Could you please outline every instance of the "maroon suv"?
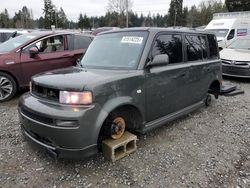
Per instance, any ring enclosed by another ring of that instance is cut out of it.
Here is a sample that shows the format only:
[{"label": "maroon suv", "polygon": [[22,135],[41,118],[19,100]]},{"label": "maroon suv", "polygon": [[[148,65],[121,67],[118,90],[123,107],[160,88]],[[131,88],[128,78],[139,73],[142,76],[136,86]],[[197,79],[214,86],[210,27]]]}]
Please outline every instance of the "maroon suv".
[{"label": "maroon suv", "polygon": [[18,89],[28,86],[31,77],[36,74],[46,71],[75,65],[78,59],[79,59],[84,55],[86,50],[93,39],[93,36],[89,35],[84,35],[79,33],[75,33],[44,31],[34,32],[22,35],[12,39],[0,44],[0,102],[2,102],[11,99],[15,94]]}]

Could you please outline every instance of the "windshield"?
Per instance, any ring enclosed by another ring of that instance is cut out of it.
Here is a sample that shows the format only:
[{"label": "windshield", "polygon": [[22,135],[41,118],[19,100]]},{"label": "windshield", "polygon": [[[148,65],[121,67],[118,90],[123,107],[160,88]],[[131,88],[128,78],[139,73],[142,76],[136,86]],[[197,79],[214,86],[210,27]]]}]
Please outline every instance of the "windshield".
[{"label": "windshield", "polygon": [[217,36],[215,37],[220,37],[225,38],[229,30],[227,29],[209,29],[206,31],[210,31],[212,32]]},{"label": "windshield", "polygon": [[80,64],[84,67],[91,68],[116,69],[134,69],[136,68],[148,35],[148,32],[144,31],[138,32],[124,32],[105,34],[97,36],[94,40],[90,45],[86,53],[82,59]]},{"label": "windshield", "polygon": [[242,39],[238,39],[233,42],[233,43],[228,46],[228,48],[235,49],[241,49],[250,50],[250,38],[240,38]]},{"label": "windshield", "polygon": [[12,38],[8,40],[3,43],[0,44],[0,53],[4,52],[8,52],[12,51],[12,50],[33,38],[35,38],[37,35],[30,33],[28,34],[20,35],[20,36],[13,38]]}]

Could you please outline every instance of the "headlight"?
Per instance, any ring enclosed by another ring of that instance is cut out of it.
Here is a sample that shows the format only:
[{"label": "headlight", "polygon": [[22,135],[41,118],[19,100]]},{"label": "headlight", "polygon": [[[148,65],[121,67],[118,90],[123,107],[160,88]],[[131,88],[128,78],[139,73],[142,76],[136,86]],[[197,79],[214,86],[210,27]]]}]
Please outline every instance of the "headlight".
[{"label": "headlight", "polygon": [[80,104],[87,105],[92,104],[92,93],[90,91],[78,92],[72,92],[64,91],[60,91],[60,95],[59,99],[60,103],[69,104]]}]

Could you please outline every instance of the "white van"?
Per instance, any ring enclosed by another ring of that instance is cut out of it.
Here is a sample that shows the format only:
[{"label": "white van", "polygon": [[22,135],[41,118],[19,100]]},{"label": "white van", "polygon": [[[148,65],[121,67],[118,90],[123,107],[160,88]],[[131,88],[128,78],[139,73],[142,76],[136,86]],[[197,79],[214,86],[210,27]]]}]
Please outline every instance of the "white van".
[{"label": "white van", "polygon": [[239,37],[244,36],[250,35],[250,11],[245,11],[243,12],[239,12],[221,13],[217,13],[213,15],[213,20],[206,26],[205,30],[211,31],[214,32],[217,37],[218,45],[221,49],[227,46],[232,43],[232,41]]}]

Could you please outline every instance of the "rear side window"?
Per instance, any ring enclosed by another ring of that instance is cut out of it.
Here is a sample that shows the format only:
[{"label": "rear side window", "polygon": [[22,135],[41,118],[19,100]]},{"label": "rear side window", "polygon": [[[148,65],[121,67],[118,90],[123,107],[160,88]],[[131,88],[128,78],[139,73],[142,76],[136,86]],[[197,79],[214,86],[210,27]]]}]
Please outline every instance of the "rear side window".
[{"label": "rear side window", "polygon": [[88,47],[91,42],[92,41],[90,37],[83,36],[79,35],[75,35],[74,45],[74,49],[84,49],[88,48]]},{"label": "rear side window", "polygon": [[207,50],[208,52],[208,45],[206,41],[206,37],[204,36],[200,36],[201,45],[202,51],[202,53],[203,59],[207,59],[208,57]]},{"label": "rear side window", "polygon": [[174,63],[183,62],[182,43],[181,35],[175,34],[169,34],[167,35],[159,35],[155,41],[152,52],[152,58],[157,55],[162,54],[167,54],[169,57],[169,64]]},{"label": "rear side window", "polygon": [[217,41],[215,35],[209,34],[207,36],[209,45],[210,57],[210,59],[216,59],[218,58],[218,54]]},{"label": "rear side window", "polygon": [[193,61],[202,60],[202,47],[201,42],[199,36],[195,35],[187,35],[186,37],[185,35],[185,40],[187,55],[187,60],[189,61]]}]

